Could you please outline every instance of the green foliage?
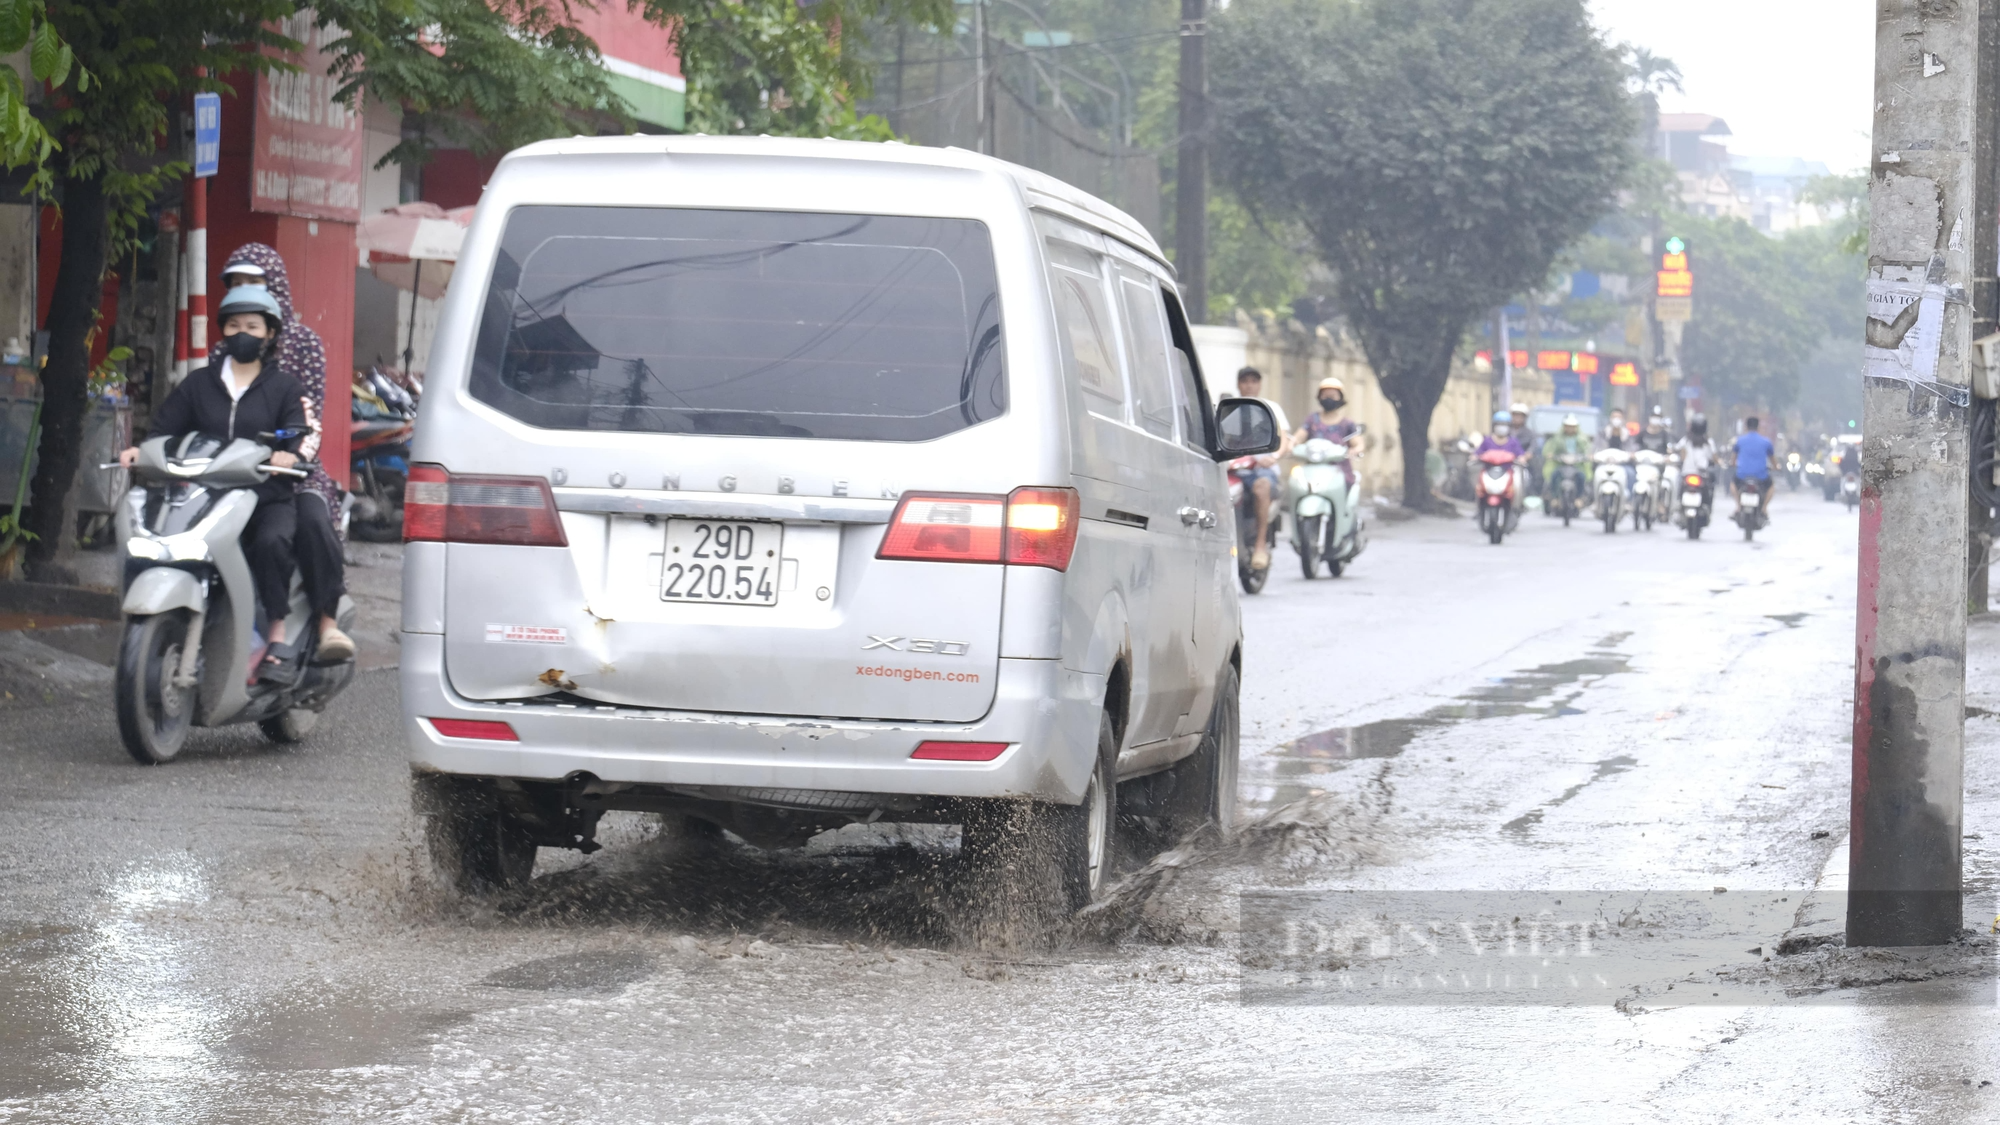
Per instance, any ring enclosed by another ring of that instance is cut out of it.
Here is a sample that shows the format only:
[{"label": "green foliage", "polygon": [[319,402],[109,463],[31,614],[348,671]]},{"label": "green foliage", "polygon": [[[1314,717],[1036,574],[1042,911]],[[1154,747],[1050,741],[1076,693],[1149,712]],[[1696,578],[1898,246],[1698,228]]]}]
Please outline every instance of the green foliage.
[{"label": "green foliage", "polygon": [[611,90],[596,43],[570,25],[571,0],[321,0],[313,5],[318,26],[339,29],[327,49],[335,58],[333,73],[343,81],[336,95],[356,107],[362,99],[401,105],[419,127],[377,163],[421,163],[433,147],[465,147],[482,154],[506,150],[549,137],[599,131],[600,122],[628,126],[627,107]]},{"label": "green foliage", "polygon": [[1427,504],[1421,460],[1430,418],[1466,327],[1511,296],[1542,283],[1557,256],[1607,212],[1635,157],[1630,142],[1637,122],[1619,55],[1592,29],[1581,0],[1244,0],[1215,20],[1212,81],[1218,173],[1258,213],[1298,222],[1309,233],[1334,276],[1335,298],[1369,356],[1404,430],[1406,503]]},{"label": "green foliage", "polygon": [[1869,176],[1865,171],[1844,175],[1814,176],[1806,185],[1800,196],[1802,201],[1835,213],[1843,252],[1860,256],[1866,253],[1869,218]]},{"label": "green foliage", "polygon": [[690,132],[825,136],[872,140],[889,140],[894,133],[882,118],[858,114],[854,103],[869,93],[875,69],[865,50],[865,28],[901,23],[940,31],[952,26],[951,0],[821,0],[808,4],[793,0],[631,0],[653,22],[673,27],[688,84],[687,127]]},{"label": "green foliage", "polygon": [[[1772,239],[1737,219],[1676,218],[1674,230],[1686,238],[1695,277],[1694,317],[1684,332],[1682,353],[1685,372],[1700,379],[1714,404],[1779,410],[1801,401],[1802,375],[1810,370],[1820,385],[1806,386],[1807,398],[1827,406],[1839,400],[1839,383],[1859,384],[1859,346],[1864,273],[1862,260],[1843,248],[1844,232],[1832,227],[1812,228]],[[1854,356],[1848,368],[1827,356],[1830,343],[1837,354],[1843,344]]]},{"label": "green foliage", "polygon": [[[30,76],[52,89],[61,89],[74,71],[76,91],[87,92],[93,79],[88,69],[76,69],[74,52],[48,21],[43,0],[0,0],[0,55],[10,55],[28,49]],[[39,169],[58,146],[44,124],[31,110],[21,76],[12,66],[0,66],[0,161],[9,169],[32,163]]]},{"label": "green foliage", "polygon": [[1262,223],[1224,188],[1210,192],[1207,207],[1209,247],[1209,322],[1232,324],[1235,310],[1272,309],[1286,314],[1294,300],[1307,291],[1306,265],[1310,254],[1310,240],[1294,222]]}]

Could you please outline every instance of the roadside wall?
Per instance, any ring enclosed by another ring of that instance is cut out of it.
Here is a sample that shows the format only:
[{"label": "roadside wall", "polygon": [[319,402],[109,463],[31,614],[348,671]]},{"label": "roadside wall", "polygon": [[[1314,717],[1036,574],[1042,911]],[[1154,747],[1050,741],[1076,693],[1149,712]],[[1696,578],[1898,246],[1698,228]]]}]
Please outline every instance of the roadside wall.
[{"label": "roadside wall", "polygon": [[[1235,371],[1246,365],[1258,368],[1265,378],[1265,394],[1281,406],[1295,430],[1317,406],[1315,391],[1320,380],[1331,375],[1345,383],[1349,417],[1366,426],[1367,453],[1358,461],[1366,495],[1400,499],[1402,492],[1400,437],[1395,414],[1358,342],[1347,331],[1323,324],[1309,329],[1298,321],[1256,317],[1239,310],[1235,326],[1195,325],[1194,336],[1206,380],[1213,395],[1234,394]],[[1432,448],[1470,433],[1484,431],[1494,408],[1494,377],[1477,375],[1467,366],[1454,371],[1432,417],[1430,436]]]}]

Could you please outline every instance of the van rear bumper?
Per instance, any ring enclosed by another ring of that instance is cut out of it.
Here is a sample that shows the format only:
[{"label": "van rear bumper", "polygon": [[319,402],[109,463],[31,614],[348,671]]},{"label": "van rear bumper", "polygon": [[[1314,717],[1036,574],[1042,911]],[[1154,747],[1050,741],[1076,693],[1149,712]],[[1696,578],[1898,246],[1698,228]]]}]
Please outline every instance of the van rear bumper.
[{"label": "van rear bumper", "polygon": [[[985,717],[973,723],[883,722],[750,716],[606,706],[490,703],[465,699],[453,691],[445,675],[443,634],[403,632],[400,658],[403,726],[415,770],[470,777],[557,780],[584,772],[604,781],[636,784],[805,790],[980,798],[1031,798],[1068,804],[1081,802],[1096,751],[1105,677],[1072,671],[1049,659],[1000,659],[995,702]],[[912,761],[910,754],[925,740],[1007,742],[1010,748],[992,762]],[[441,736],[429,721],[434,718],[504,721],[520,741],[500,742]]]}]

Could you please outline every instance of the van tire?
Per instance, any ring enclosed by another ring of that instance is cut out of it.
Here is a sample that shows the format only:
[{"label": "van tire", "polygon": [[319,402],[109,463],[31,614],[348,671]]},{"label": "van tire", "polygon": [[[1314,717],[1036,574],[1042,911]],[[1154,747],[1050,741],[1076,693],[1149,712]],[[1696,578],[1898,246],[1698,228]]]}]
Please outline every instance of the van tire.
[{"label": "van tire", "polygon": [[524,886],[531,878],[538,848],[529,829],[501,807],[490,792],[459,791],[427,818],[426,839],[431,858],[439,873],[459,892],[479,898]]},{"label": "van tire", "polygon": [[1215,701],[1204,736],[1195,753],[1170,767],[1175,780],[1172,789],[1173,810],[1166,823],[1170,839],[1177,841],[1211,824],[1225,840],[1233,835],[1238,825],[1237,800],[1240,751],[1240,677],[1233,664],[1227,664],[1218,679]]},{"label": "van tire", "polygon": [[1101,896],[1110,883],[1116,848],[1117,800],[1115,777],[1117,738],[1109,713],[1100,717],[1099,752],[1082,801],[1075,805],[999,800],[974,802],[967,810],[962,828],[961,856],[965,865],[976,940],[1012,944],[1019,939],[1038,940]]}]

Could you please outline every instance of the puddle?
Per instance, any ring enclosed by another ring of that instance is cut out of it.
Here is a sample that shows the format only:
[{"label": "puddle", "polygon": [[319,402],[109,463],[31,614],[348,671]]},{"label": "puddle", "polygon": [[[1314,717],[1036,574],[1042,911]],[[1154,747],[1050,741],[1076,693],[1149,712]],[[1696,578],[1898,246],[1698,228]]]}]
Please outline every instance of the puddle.
[{"label": "puddle", "polygon": [[605,951],[558,956],[528,961],[490,974],[480,982],[488,986],[529,991],[615,992],[652,975],[656,968],[654,958],[642,952],[617,952]]},{"label": "puddle", "polygon": [[1812,614],[1803,612],[1784,614],[1773,614],[1763,615],[1768,619],[1777,621],[1789,628],[1798,628],[1800,622]]},{"label": "puddle", "polygon": [[[1257,775],[1251,785],[1260,791],[1254,807],[1275,807],[1309,794],[1316,786],[1302,779],[1338,771],[1355,761],[1395,758],[1420,736],[1464,722],[1532,715],[1552,720],[1584,713],[1573,705],[1588,682],[1630,670],[1630,657],[1610,650],[1630,637],[1629,631],[1607,635],[1584,658],[1539,666],[1498,678],[1460,695],[1456,702],[1436,706],[1415,717],[1392,719],[1313,732],[1279,745],[1274,753],[1246,762],[1246,772]],[[1561,693],[1562,688],[1580,684],[1576,691]]]},{"label": "puddle", "polygon": [[1511,834],[1525,835],[1543,820],[1545,810],[1559,806],[1573,799],[1587,786],[1629,770],[1637,765],[1637,759],[1624,755],[1619,755],[1596,762],[1592,776],[1584,781],[1570,787],[1561,794],[1540,806],[1502,825],[1502,830]]}]

